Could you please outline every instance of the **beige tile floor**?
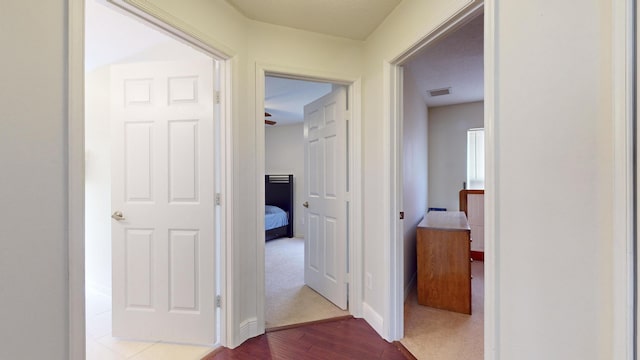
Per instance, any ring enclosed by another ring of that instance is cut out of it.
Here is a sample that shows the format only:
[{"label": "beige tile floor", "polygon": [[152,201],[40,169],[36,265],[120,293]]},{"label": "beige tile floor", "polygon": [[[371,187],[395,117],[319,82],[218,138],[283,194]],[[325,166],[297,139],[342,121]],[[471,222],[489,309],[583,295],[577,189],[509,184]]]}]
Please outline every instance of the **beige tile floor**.
[{"label": "beige tile floor", "polygon": [[111,299],[88,289],[86,296],[86,360],[93,360],[173,360],[177,359],[186,360],[199,360],[212,351],[213,347],[170,344],[157,342],[147,342],[127,341],[114,338],[111,335]]}]

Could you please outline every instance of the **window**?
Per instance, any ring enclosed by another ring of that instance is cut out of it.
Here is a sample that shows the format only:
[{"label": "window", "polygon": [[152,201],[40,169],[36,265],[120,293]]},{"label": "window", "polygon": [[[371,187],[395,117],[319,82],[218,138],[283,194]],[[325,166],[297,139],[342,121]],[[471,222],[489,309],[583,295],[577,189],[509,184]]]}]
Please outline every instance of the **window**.
[{"label": "window", "polygon": [[477,128],[467,130],[467,179],[466,183],[468,189],[484,189],[485,170],[484,169],[484,128]]}]

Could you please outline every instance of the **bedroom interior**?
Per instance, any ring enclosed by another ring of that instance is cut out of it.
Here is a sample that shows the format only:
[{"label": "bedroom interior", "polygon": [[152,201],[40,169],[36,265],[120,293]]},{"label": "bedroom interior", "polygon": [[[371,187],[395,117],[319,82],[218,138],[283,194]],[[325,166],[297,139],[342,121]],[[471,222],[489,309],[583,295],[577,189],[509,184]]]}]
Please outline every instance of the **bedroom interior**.
[{"label": "bedroom interior", "polygon": [[293,174],[288,175],[265,175],[265,240],[267,241],[284,237],[293,238],[294,212],[294,189]]},{"label": "bedroom interior", "polygon": [[[483,358],[484,310],[484,266],[482,260],[483,217],[468,216],[471,229],[471,257],[478,259],[468,264],[472,279],[464,284],[470,288],[471,314],[464,314],[435,308],[419,304],[417,270],[419,266],[417,253],[419,225],[428,209],[433,208],[452,212],[470,209],[476,215],[478,206],[483,207],[476,197],[479,190],[462,190],[467,179],[467,130],[483,127],[483,17],[479,16],[413,57],[403,65],[403,195],[405,254],[405,278],[404,337],[400,342],[418,358],[451,359],[479,359]],[[431,89],[447,89],[439,92]]]},{"label": "bedroom interior", "polygon": [[303,110],[305,105],[331,92],[334,87],[331,83],[308,81],[267,75],[265,82],[265,270],[265,321],[267,329],[346,315],[349,313],[338,308],[304,283],[304,180],[304,115]]}]

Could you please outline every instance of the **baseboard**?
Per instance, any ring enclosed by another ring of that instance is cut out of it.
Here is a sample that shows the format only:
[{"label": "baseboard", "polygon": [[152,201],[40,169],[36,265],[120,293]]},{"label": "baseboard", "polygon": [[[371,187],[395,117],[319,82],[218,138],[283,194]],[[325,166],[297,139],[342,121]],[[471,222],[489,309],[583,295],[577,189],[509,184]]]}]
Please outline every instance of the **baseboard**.
[{"label": "baseboard", "polygon": [[417,280],[417,272],[414,272],[411,278],[411,279],[407,285],[404,290],[404,300],[405,302],[407,298],[411,291],[415,285]]},{"label": "baseboard", "polygon": [[383,334],[384,334],[383,329],[384,329],[383,325],[384,325],[383,317],[377,313],[374,309],[365,302],[364,301],[362,305],[363,311],[363,317],[367,322],[379,335],[384,337]]},{"label": "baseboard", "polygon": [[240,344],[249,339],[258,335],[258,327],[257,318],[253,317],[255,318],[250,318],[244,321],[240,325],[239,332],[240,340],[236,343]]},{"label": "baseboard", "polygon": [[471,253],[471,257],[473,260],[480,261],[484,261],[484,252],[482,251],[473,251],[472,249]]}]

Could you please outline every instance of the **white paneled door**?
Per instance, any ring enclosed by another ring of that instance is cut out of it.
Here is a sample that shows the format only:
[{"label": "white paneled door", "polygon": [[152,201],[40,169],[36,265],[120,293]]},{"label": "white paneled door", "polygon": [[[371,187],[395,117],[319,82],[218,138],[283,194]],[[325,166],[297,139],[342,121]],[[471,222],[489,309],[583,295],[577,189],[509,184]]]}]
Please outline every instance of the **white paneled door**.
[{"label": "white paneled door", "polygon": [[114,65],[111,72],[112,219],[113,293],[113,337],[200,344],[216,343],[215,277],[214,130],[214,61],[198,62],[161,62]]},{"label": "white paneled door", "polygon": [[346,281],[347,263],[347,148],[347,116],[346,89],[340,88],[305,106],[304,111],[305,161],[305,268],[304,275],[306,284],[342,309],[347,309],[347,285]]}]

